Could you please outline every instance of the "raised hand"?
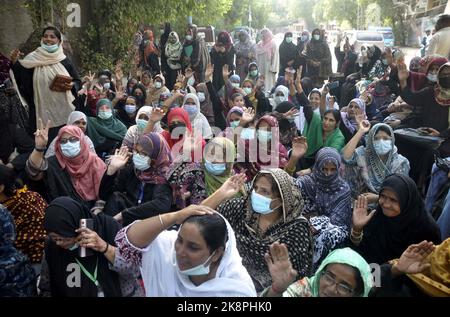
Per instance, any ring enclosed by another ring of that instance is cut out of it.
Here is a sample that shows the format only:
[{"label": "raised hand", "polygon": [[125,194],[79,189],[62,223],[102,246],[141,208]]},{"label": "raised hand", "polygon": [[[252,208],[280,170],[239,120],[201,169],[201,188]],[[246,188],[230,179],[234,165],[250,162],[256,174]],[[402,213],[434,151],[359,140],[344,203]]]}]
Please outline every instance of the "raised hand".
[{"label": "raised hand", "polygon": [[406,82],[409,77],[409,72],[405,63],[398,63],[398,77],[400,82]]},{"label": "raised hand", "polygon": [[228,64],[225,64],[222,69],[222,74],[224,79],[228,79],[230,71],[229,72],[229,68]]},{"label": "raised hand", "polygon": [[274,242],[269,248],[269,252],[265,254],[265,258],[272,280],[272,292],[275,289],[280,292],[284,292],[295,280],[297,276],[297,271],[293,269],[292,263],[289,258],[289,254],[286,245],[278,242]]},{"label": "raised hand", "polygon": [[246,180],[246,175],[243,173],[239,174],[237,174],[230,177],[219,189],[222,194],[224,198],[224,200],[233,198],[241,189],[244,185]]},{"label": "raised hand", "polygon": [[87,228],[81,228],[76,230],[77,234],[78,232],[79,234],[77,238],[77,241],[80,247],[83,247],[93,249],[94,251],[101,252],[105,251],[107,247],[107,243],[101,238],[99,236],[96,232],[91,230]]},{"label": "raised hand", "polygon": [[185,71],[185,78],[189,79],[190,77],[194,76],[194,72],[191,68],[187,68]]},{"label": "raised hand", "polygon": [[359,123],[359,130],[357,130],[364,134],[369,132],[371,127],[370,122],[367,120],[361,120]]},{"label": "raised hand", "polygon": [[44,125],[41,118],[39,118],[38,123],[38,128],[35,133],[35,146],[38,148],[43,148],[47,147],[48,141],[48,133],[50,128],[51,122],[49,119],[44,127]]},{"label": "raised hand", "polygon": [[182,73],[181,69],[179,72],[178,70],[177,80],[175,81],[182,83],[184,83],[186,78]]},{"label": "raised hand", "polygon": [[214,70],[214,65],[210,64],[208,64],[206,69],[205,72],[205,82],[209,82],[212,81],[213,74]]},{"label": "raised hand", "polygon": [[121,83],[124,75],[123,73],[122,66],[122,61],[119,60],[116,65],[115,69],[115,73],[116,81],[119,83]]},{"label": "raised hand", "polygon": [[430,263],[425,263],[426,258],[434,251],[435,247],[433,243],[425,240],[417,244],[413,244],[408,247],[403,253],[398,261],[395,265],[396,269],[403,273],[410,274],[414,274],[423,272],[426,269],[430,267]]},{"label": "raised hand", "polygon": [[156,123],[160,121],[161,121],[165,114],[164,110],[160,108],[153,108],[149,119],[150,122]]},{"label": "raised hand", "polygon": [[285,119],[291,119],[298,115],[299,111],[298,109],[294,108],[291,109],[287,112],[282,114]]},{"label": "raised hand", "polygon": [[177,224],[181,224],[188,218],[192,216],[194,216],[211,215],[215,213],[215,211],[209,207],[201,205],[191,205],[177,212],[176,213],[176,222]]},{"label": "raised hand", "polygon": [[18,60],[20,57],[24,55],[19,49],[17,49],[13,50],[10,54],[10,59],[13,65],[14,64],[18,61]]},{"label": "raised hand", "polygon": [[115,174],[118,170],[122,169],[127,163],[129,158],[128,148],[126,146],[122,146],[121,148],[116,150],[114,155],[110,158],[110,162],[108,168],[108,174],[111,175]]},{"label": "raised hand", "polygon": [[367,199],[364,195],[360,195],[355,203],[353,210],[352,222],[354,230],[360,231],[367,225],[374,215],[376,210],[372,210],[369,214],[367,213],[368,203]]},{"label": "raised hand", "polygon": [[244,111],[240,121],[242,124],[246,124],[252,122],[255,116],[255,110],[252,108],[244,108]]},{"label": "raised hand", "polygon": [[296,158],[300,158],[304,156],[308,149],[308,145],[307,140],[305,137],[299,136],[301,137],[295,137],[292,142],[292,149],[291,156]]},{"label": "raised hand", "polygon": [[92,84],[93,80],[94,81],[96,74],[97,73],[92,74],[90,70],[88,75],[84,76],[83,81],[88,83]]}]

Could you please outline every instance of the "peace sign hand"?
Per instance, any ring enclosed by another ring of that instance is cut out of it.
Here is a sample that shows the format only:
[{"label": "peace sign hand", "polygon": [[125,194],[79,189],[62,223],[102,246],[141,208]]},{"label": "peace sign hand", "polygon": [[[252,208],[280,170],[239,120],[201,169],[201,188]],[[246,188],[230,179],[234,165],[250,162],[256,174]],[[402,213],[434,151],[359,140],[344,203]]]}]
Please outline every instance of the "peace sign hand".
[{"label": "peace sign hand", "polygon": [[46,125],[44,127],[44,125],[41,118],[39,118],[39,123],[38,127],[39,127],[35,133],[35,146],[39,148],[44,148],[47,146],[48,142],[48,133],[50,128],[51,122],[52,121],[48,120]]}]

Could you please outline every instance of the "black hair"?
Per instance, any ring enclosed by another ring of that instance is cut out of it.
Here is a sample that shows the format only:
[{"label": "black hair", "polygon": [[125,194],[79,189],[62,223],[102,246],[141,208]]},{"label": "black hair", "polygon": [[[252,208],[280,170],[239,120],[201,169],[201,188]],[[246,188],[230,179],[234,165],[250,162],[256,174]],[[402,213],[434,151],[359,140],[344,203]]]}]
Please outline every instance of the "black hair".
[{"label": "black hair", "polygon": [[436,23],[435,28],[436,32],[446,27],[449,27],[450,25],[450,15],[448,14],[444,14],[440,16],[439,17]]},{"label": "black hair", "polygon": [[13,169],[8,167],[4,165],[0,165],[0,185],[4,185],[4,189],[3,193],[7,196],[9,197],[14,196],[16,190],[21,189],[23,186],[20,180],[16,178],[16,175]]},{"label": "black hair", "polygon": [[230,98],[233,103],[237,97],[245,97],[240,93],[235,93],[230,97],[232,98]]},{"label": "black hair", "polygon": [[228,239],[228,232],[226,223],[224,219],[218,214],[209,214],[211,215],[196,216],[192,216],[186,219],[184,223],[190,223],[195,224],[198,228],[206,243],[211,252],[212,252],[223,246],[224,250]]},{"label": "black hair", "polygon": [[51,26],[49,26],[45,28],[44,29],[42,33],[42,37],[44,37],[45,33],[50,30],[51,31],[53,31],[56,36],[59,40],[60,41],[62,41],[62,35],[60,31],[55,27]]},{"label": "black hair", "polygon": [[102,76],[107,76],[111,81],[112,75],[112,74],[110,70],[109,69],[105,69],[98,72],[98,78],[100,78]]},{"label": "black hair", "polygon": [[385,126],[380,126],[377,130],[375,134],[375,136],[378,132],[382,131],[386,133],[390,136],[392,136],[390,129]]},{"label": "black hair", "polygon": [[338,127],[341,120],[341,115],[339,110],[335,109],[330,109],[324,112],[324,117],[329,113],[331,113],[333,116],[336,122],[336,124]]}]

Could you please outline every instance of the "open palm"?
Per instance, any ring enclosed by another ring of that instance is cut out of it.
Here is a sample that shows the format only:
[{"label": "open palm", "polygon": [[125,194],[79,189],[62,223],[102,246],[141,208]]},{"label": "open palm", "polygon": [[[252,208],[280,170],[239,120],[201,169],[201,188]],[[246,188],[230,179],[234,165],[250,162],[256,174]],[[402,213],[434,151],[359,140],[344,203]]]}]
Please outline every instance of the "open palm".
[{"label": "open palm", "polygon": [[307,140],[305,137],[295,137],[292,142],[292,151],[291,155],[294,157],[300,158],[304,156],[308,149],[308,145]]},{"label": "open palm", "polygon": [[426,269],[430,267],[430,263],[424,263],[429,254],[431,254],[435,248],[432,242],[423,241],[418,244],[414,244],[409,246],[403,253],[397,263],[396,266],[398,270],[404,273],[410,274],[414,274],[422,272]]},{"label": "open palm", "polygon": [[369,222],[372,218],[375,213],[375,210],[371,211],[368,215],[367,210],[368,206],[368,202],[366,197],[362,195],[360,195],[357,200],[354,207],[353,212],[352,220],[354,228],[362,230]]},{"label": "open palm", "polygon": [[115,170],[116,171],[121,169],[125,166],[128,161],[129,158],[128,153],[128,147],[124,146],[117,150],[116,150],[115,154],[111,157],[109,166],[110,168]]},{"label": "open palm", "polygon": [[265,259],[272,279],[272,283],[273,287],[277,290],[283,291],[287,289],[295,280],[297,276],[297,271],[293,269],[292,263],[289,259],[289,254],[286,245],[282,244],[278,242],[274,242],[269,248],[269,253],[265,253]]},{"label": "open palm", "polygon": [[252,122],[255,116],[255,110],[252,108],[244,108],[244,111],[241,120],[243,123],[247,123]]},{"label": "open palm", "polygon": [[246,178],[245,174],[241,173],[243,174],[238,174],[234,175],[227,180],[221,187],[220,189],[221,193],[225,196],[225,199],[229,199],[235,196],[240,190],[244,185]]}]

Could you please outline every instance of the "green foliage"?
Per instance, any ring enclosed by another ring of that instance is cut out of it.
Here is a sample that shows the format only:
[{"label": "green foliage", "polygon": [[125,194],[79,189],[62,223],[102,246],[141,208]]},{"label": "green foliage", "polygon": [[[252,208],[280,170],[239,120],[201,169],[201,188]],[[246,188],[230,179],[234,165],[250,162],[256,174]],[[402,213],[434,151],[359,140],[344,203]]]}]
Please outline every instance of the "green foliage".
[{"label": "green foliage", "polygon": [[48,24],[52,24],[56,26],[63,32],[65,32],[66,26],[65,19],[66,9],[69,2],[68,0],[27,0],[24,2],[24,6],[28,11],[31,17],[34,28],[40,28]]}]

